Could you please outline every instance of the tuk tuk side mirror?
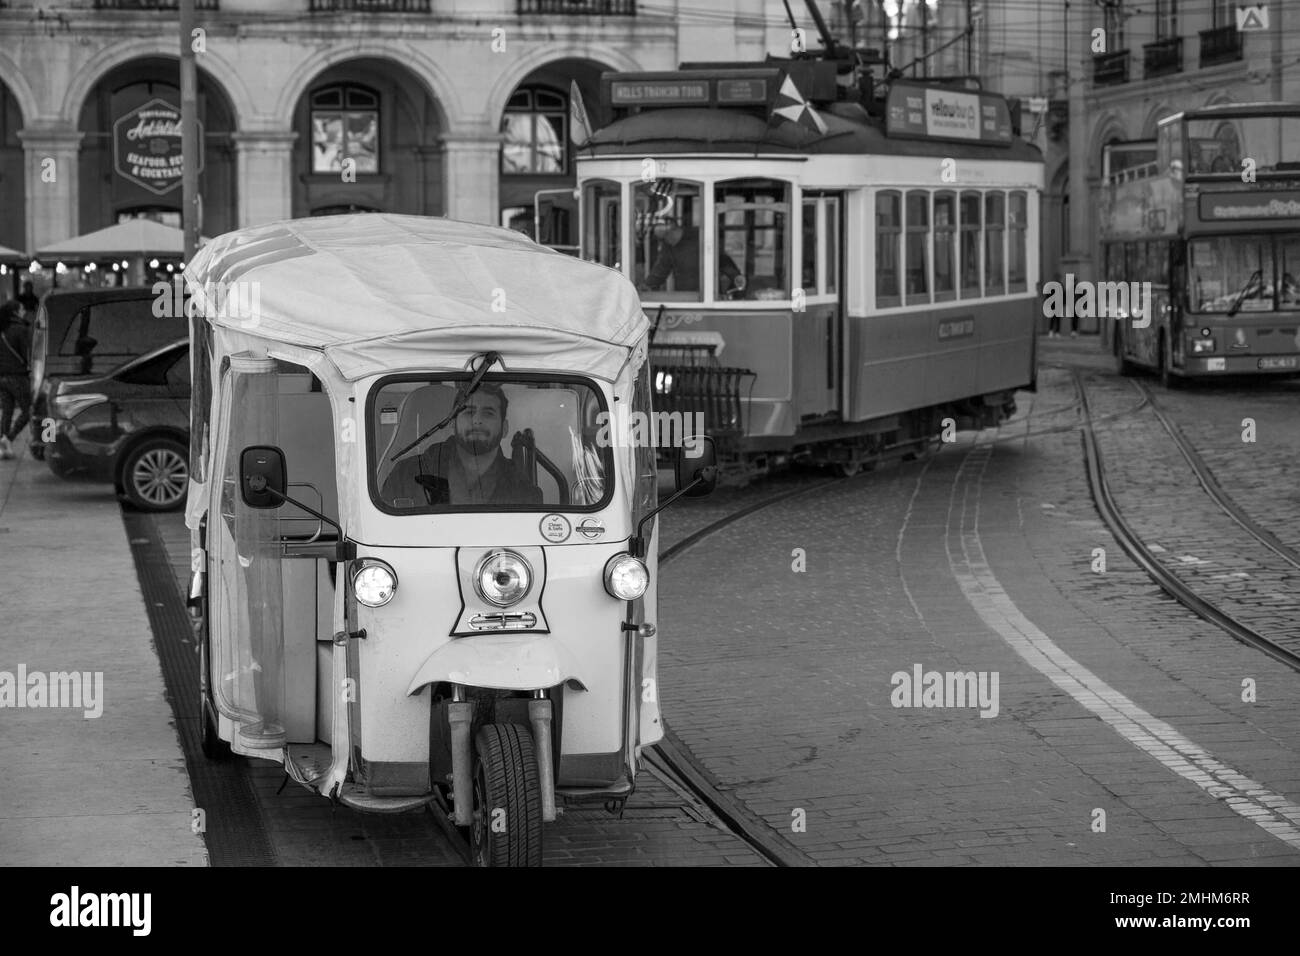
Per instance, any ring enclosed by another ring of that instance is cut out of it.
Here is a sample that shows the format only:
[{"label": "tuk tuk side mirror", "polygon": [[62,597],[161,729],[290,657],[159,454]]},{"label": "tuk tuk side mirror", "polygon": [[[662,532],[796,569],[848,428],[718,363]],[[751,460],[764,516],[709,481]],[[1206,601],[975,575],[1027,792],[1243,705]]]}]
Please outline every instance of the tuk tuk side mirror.
[{"label": "tuk tuk side mirror", "polygon": [[285,460],[282,450],[273,446],[248,446],[241,452],[240,464],[242,501],[249,507],[259,509],[278,508],[285,500],[285,490],[287,486]]},{"label": "tuk tuk side mirror", "polygon": [[632,544],[632,552],[635,557],[645,559],[648,542],[645,535],[645,527],[664,509],[681,497],[702,497],[712,493],[717,483],[716,451],[712,439],[702,435],[691,437],[683,446],[676,450],[673,470],[676,492],[640,520]]},{"label": "tuk tuk side mirror", "polygon": [[676,451],[675,466],[675,482],[677,490],[689,497],[701,497],[709,495],[715,489],[717,482],[716,450],[712,439],[703,435],[689,437]]}]

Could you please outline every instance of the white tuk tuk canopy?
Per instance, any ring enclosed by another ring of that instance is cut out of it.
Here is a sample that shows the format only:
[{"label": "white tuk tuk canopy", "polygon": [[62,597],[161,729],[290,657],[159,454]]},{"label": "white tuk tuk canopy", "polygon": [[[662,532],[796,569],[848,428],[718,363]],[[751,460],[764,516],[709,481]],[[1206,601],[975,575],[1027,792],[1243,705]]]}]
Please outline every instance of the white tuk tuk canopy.
[{"label": "white tuk tuk canopy", "polygon": [[437,365],[459,369],[473,355],[490,348],[501,353],[508,369],[572,369],[612,381],[649,330],[635,287],[617,271],[555,252],[511,230],[438,218],[381,214],[358,214],[277,222],[225,234],[207,243],[184,272],[201,310],[213,324],[272,341],[322,350],[346,381],[354,381],[376,373]]}]

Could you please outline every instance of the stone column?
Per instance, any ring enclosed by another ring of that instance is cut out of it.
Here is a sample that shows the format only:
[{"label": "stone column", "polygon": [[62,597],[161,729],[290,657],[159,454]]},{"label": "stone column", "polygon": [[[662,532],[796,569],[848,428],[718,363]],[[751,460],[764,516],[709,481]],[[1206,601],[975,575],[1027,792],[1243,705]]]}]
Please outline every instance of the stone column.
[{"label": "stone column", "polygon": [[[1063,274],[1073,274],[1076,282],[1095,279],[1091,253],[1094,228],[1090,194],[1090,167],[1088,151],[1090,123],[1086,108],[1085,94],[1091,82],[1091,61],[1086,52],[1079,60],[1069,80],[1068,96],[1069,116],[1068,128],[1069,156],[1069,197],[1070,215],[1068,241],[1068,249],[1062,258],[1061,267]],[[1079,332],[1098,332],[1097,318],[1079,318],[1078,323]],[[1062,331],[1068,330],[1068,320],[1063,320]]]},{"label": "stone column", "polygon": [[35,252],[39,247],[74,237],[79,234],[79,162],[79,151],[83,133],[68,126],[27,127],[17,133],[25,151],[26,202],[26,240],[30,251]]},{"label": "stone column", "polygon": [[242,130],[231,135],[237,150],[237,179],[238,227],[242,228],[292,217],[292,155],[297,133],[290,131],[260,131]]},{"label": "stone column", "polygon": [[502,139],[501,134],[481,128],[471,130],[458,130],[449,132],[441,137],[445,189],[443,207],[447,218],[499,226],[499,158]]}]

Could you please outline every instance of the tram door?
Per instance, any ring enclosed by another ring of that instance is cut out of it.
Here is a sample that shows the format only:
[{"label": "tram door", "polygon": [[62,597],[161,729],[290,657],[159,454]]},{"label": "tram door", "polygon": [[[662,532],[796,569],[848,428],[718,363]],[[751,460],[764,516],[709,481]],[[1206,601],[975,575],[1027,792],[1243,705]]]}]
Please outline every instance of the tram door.
[{"label": "tram door", "polygon": [[795,290],[793,320],[794,400],[799,421],[817,420],[838,412],[839,371],[841,358],[844,305],[843,197],[841,193],[804,191],[801,224],[802,244],[801,288]]}]

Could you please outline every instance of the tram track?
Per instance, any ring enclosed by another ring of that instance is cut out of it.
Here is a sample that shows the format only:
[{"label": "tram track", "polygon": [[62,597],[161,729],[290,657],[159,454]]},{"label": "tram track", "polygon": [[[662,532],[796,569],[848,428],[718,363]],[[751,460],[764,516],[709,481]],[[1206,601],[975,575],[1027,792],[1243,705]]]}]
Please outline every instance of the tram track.
[{"label": "tram track", "polygon": [[[1101,419],[1094,420],[1086,384],[1080,371],[1075,368],[1072,378],[1083,419],[1081,441],[1091,494],[1098,513],[1120,546],[1167,594],[1201,618],[1215,625],[1237,640],[1300,672],[1300,653],[1274,640],[1200,594],[1162,562],[1120,511],[1111,488],[1096,429]],[[1140,383],[1133,383],[1188,462],[1210,499],[1257,543],[1298,568],[1296,554],[1246,516],[1214,480],[1203,460],[1167,418],[1157,409],[1150,391]]]}]

